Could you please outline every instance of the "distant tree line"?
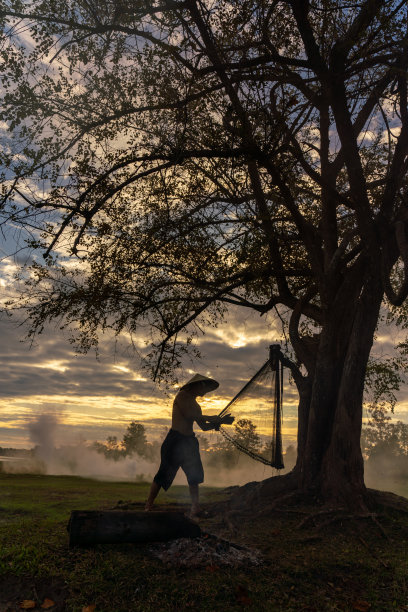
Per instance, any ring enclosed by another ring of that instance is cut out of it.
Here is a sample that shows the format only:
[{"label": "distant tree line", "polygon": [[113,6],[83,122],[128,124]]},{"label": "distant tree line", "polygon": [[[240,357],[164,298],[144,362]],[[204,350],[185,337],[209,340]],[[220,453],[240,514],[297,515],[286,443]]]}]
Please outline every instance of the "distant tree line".
[{"label": "distant tree line", "polygon": [[[392,477],[400,479],[408,477],[408,425],[400,420],[394,421],[390,415],[394,413],[398,401],[397,393],[406,382],[406,376],[408,372],[408,345],[405,341],[396,346],[399,352],[380,361],[374,359],[370,360],[367,370],[365,400],[368,419],[362,428],[361,445],[362,453],[366,463],[366,468],[379,477]],[[407,308],[402,318],[403,325],[407,327]]]},{"label": "distant tree line", "polygon": [[[115,461],[131,456],[138,456],[149,461],[159,461],[161,441],[155,440],[150,442],[147,438],[145,425],[132,421],[128,426],[122,440],[118,440],[117,436],[109,436],[104,443],[94,442],[92,446],[98,453],[102,454],[108,459]],[[223,469],[232,469],[237,466],[238,462],[248,459],[230,442],[218,434],[215,441],[204,434],[199,433],[197,436],[207,465],[217,466]],[[257,430],[257,426],[249,419],[239,419],[233,426],[233,438],[241,445],[251,451],[269,458],[271,454],[271,441],[264,442]],[[284,459],[286,468],[292,468],[296,460],[296,448],[291,445],[287,447]]]},{"label": "distant tree line", "polygon": [[363,429],[361,443],[363,455],[366,461],[367,467],[370,467],[381,477],[393,476],[397,478],[408,478],[408,424],[401,421],[392,422],[391,418],[385,411],[382,406],[375,406],[369,413],[369,420],[367,424]]},{"label": "distant tree line", "polygon": [[[367,465],[383,475],[393,475],[400,478],[408,477],[408,425],[400,421],[392,421],[386,401],[378,402],[377,397],[368,406],[369,419],[362,432],[361,443],[362,452]],[[132,421],[127,427],[121,441],[115,436],[108,436],[105,443],[96,441],[90,446],[111,461],[118,461],[127,457],[139,457],[152,462],[159,462],[161,440],[148,440],[145,425]],[[226,470],[232,469],[243,462],[253,460],[246,457],[230,442],[219,434],[215,440],[198,432],[197,436],[207,465]],[[248,450],[269,457],[271,452],[271,441],[264,442],[255,425],[250,419],[239,419],[233,426],[233,438]],[[32,457],[37,449],[16,449],[9,447],[0,447],[0,456]],[[296,461],[296,447],[289,444],[284,453],[285,471],[291,470]],[[394,397],[387,401],[393,409]]]},{"label": "distant tree line", "polygon": [[[384,403],[375,403],[368,406],[369,419],[362,432],[361,445],[364,458],[371,467],[380,466],[382,471],[392,472],[401,476],[408,475],[408,425],[400,421],[392,421]],[[108,459],[115,461],[132,456],[137,456],[150,461],[159,461],[161,440],[148,441],[145,425],[132,421],[127,427],[126,431],[121,441],[115,436],[109,436],[105,443],[94,442],[92,446],[98,453],[102,454]],[[204,434],[198,433],[200,448],[204,455],[206,464],[226,470],[235,468],[239,462],[245,461],[245,456],[230,442],[220,435],[214,440]],[[249,419],[239,419],[233,426],[233,436],[237,442],[249,450],[269,458],[271,450],[271,441],[264,442],[264,438],[258,433],[257,426]],[[285,451],[284,458],[285,470],[291,469],[296,462],[296,449],[295,445],[289,445]]]},{"label": "distant tree line", "polygon": [[9,457],[18,456],[16,457],[23,456],[31,456],[32,452],[31,450],[25,449],[17,449],[9,447],[0,447],[0,456],[5,456]]},{"label": "distant tree line", "polygon": [[156,441],[147,441],[146,430],[143,424],[132,421],[128,426],[126,432],[123,437],[122,441],[118,441],[117,436],[108,436],[106,443],[94,442],[92,446],[98,453],[105,455],[106,458],[116,461],[126,457],[136,455],[150,461],[155,460],[159,454],[160,448],[160,442]]}]

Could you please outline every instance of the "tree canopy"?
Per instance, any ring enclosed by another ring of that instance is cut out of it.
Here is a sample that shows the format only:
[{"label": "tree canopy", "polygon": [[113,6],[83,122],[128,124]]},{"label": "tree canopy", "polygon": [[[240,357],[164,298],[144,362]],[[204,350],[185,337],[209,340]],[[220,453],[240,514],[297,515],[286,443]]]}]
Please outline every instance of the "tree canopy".
[{"label": "tree canopy", "polygon": [[[168,353],[173,360],[176,335],[194,322],[214,323],[231,303],[266,313],[278,305],[299,310],[319,324],[342,284],[343,275],[358,267],[363,255],[381,246],[381,278],[390,300],[400,303],[406,295],[408,284],[394,289],[388,277],[400,254],[407,266],[404,229],[404,198],[407,142],[406,107],[406,27],[404,2],[215,2],[80,2],[3,2],[2,83],[5,93],[1,116],[12,134],[12,143],[3,149],[3,215],[42,230],[41,240],[33,229],[33,245],[41,246],[53,267],[35,270],[40,277],[55,280],[51,294],[40,293],[34,317],[37,322],[63,313],[82,328],[84,345],[94,342],[97,326],[134,329],[144,321],[157,332],[161,358]],[[77,272],[50,259],[73,252],[86,264]]]},{"label": "tree canopy", "polygon": [[[167,376],[203,325],[218,325],[231,304],[264,314],[279,308],[291,311],[289,331],[297,362],[304,365],[303,375],[292,365],[302,397],[308,397],[304,420],[318,426],[299,435],[310,447],[311,474],[319,470],[324,457],[346,456],[350,449],[333,451],[332,438],[355,430],[348,443],[355,448],[361,425],[361,402],[365,369],[383,296],[399,307],[408,295],[407,190],[408,138],[407,83],[407,3],[394,0],[176,0],[136,1],[48,0],[40,1],[2,0],[0,8],[3,24],[1,53],[3,100],[0,116],[13,140],[0,153],[3,168],[2,207],[4,221],[26,225],[32,232],[31,246],[42,249],[46,265],[36,261],[27,278],[29,290],[23,299],[36,331],[48,320],[62,317],[79,331],[79,342],[85,350],[96,343],[99,328],[134,332],[145,326],[155,350],[150,357],[153,377]],[[357,407],[352,411],[345,390],[354,386]],[[312,324],[308,332],[303,329],[305,319]]]}]

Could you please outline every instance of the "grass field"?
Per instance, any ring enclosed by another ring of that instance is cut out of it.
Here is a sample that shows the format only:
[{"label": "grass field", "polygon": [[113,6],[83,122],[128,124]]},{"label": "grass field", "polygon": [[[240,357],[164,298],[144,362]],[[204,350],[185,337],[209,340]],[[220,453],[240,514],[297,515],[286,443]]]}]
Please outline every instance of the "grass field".
[{"label": "grass field", "polygon": [[[120,502],[124,506],[132,502],[135,509],[145,500],[148,485],[141,483],[108,483],[74,477],[0,474],[0,612],[19,610],[23,600],[35,602],[35,610],[41,610],[47,598],[55,603],[49,610],[109,612],[191,610],[203,611],[232,610],[318,612],[358,610],[369,611],[408,610],[408,514],[377,507],[379,526],[369,519],[354,519],[316,524],[308,515],[310,508],[300,508],[258,515],[255,508],[245,514],[232,515],[226,523],[221,513],[201,522],[201,527],[224,538],[259,550],[263,556],[263,565],[235,569],[211,566],[203,569],[180,569],[165,566],[151,555],[148,545],[101,545],[92,549],[69,549],[66,527],[71,509],[112,509]],[[188,508],[188,491],[186,487],[173,487],[168,494],[159,494],[158,508]],[[203,502],[220,501],[224,494],[216,490],[203,488]]]}]

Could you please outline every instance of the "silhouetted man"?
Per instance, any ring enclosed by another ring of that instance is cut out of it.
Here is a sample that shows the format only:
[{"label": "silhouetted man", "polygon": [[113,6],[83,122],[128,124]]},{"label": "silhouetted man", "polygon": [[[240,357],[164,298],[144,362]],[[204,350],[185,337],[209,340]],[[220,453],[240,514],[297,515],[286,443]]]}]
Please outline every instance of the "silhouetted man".
[{"label": "silhouetted man", "polygon": [[185,473],[188,481],[192,504],[190,516],[195,517],[200,514],[198,485],[204,481],[204,473],[199,451],[199,444],[193,430],[193,425],[195,421],[203,431],[218,429],[223,424],[231,424],[235,419],[228,414],[221,418],[217,415],[204,416],[196,398],[216,389],[220,384],[215,380],[196,373],[179,391],[174,400],[172,414],[172,425],[161,447],[161,463],[158,471],[154,478],[145,508],[148,512],[152,509],[154,501],[161,488],[167,490],[171,485],[180,466]]}]

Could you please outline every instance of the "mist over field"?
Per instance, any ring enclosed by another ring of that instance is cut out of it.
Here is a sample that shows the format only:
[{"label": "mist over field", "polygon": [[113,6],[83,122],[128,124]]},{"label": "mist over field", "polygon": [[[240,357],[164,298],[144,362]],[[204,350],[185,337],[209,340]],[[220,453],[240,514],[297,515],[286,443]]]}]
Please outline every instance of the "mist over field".
[{"label": "mist over field", "polygon": [[[53,475],[72,475],[104,480],[131,481],[151,481],[159,466],[159,460],[149,461],[139,456],[126,457],[115,461],[107,458],[90,447],[83,444],[56,448],[49,446],[36,448],[30,457],[12,458],[0,464],[5,473],[33,473]],[[241,455],[236,466],[215,465],[208,459],[208,454],[204,450],[201,454],[205,472],[205,486],[224,487],[244,484],[251,481],[258,481],[275,475],[279,472]],[[408,494],[408,459],[399,460],[384,453],[371,460],[365,462],[365,482],[368,487],[385,490],[404,495]],[[186,485],[186,477],[180,469],[173,484]],[[293,464],[288,464],[280,473],[286,473]]]},{"label": "mist over field", "polygon": [[[160,460],[159,450],[160,444],[156,441],[153,458],[143,457],[136,453],[129,456],[120,456],[115,460],[98,451],[96,446],[84,441],[71,445],[58,445],[59,418],[54,414],[47,413],[39,416],[28,424],[28,431],[33,448],[14,457],[0,457],[0,469],[7,473],[32,473],[52,475],[69,475],[93,478],[101,480],[147,482],[152,480],[158,468]],[[201,443],[201,455],[205,472],[205,486],[224,487],[244,484],[251,481],[259,481],[278,474],[278,471],[253,460],[241,453],[235,451],[234,461],[226,462],[221,455],[217,456],[207,450],[203,437]],[[376,449],[375,453],[365,462],[365,482],[368,487],[390,491],[407,496],[408,488],[408,455],[396,455],[390,447]],[[295,450],[293,446],[289,446],[284,457],[285,469],[279,473],[285,473],[293,467],[295,459]],[[181,485],[186,484],[186,477],[180,468],[174,483]],[[211,445],[219,439],[219,434],[205,434],[207,445],[209,435]],[[199,441],[203,434],[198,434]]]},{"label": "mist over field", "polygon": [[[52,475],[71,475],[106,480],[131,481],[151,481],[159,468],[159,461],[148,461],[138,456],[122,458],[116,461],[106,458],[90,447],[79,445],[74,446],[55,448],[47,451],[47,456],[45,460],[41,449],[35,449],[33,456],[22,459],[9,460],[3,464],[3,471],[7,473],[34,473]],[[236,466],[231,467],[217,466],[206,461],[206,452],[201,453],[205,474],[205,480],[204,485],[218,487],[241,485],[254,480],[261,480],[277,474],[277,471],[245,457],[240,458]],[[186,477],[180,468],[174,483],[180,485],[187,484]]]},{"label": "mist over field", "polygon": [[365,483],[367,487],[392,492],[407,497],[408,495],[408,457],[395,455],[384,451],[376,453],[375,457],[372,457],[365,461]]},{"label": "mist over field", "polygon": [[[25,451],[0,463],[4,472],[11,473],[34,473],[52,475],[72,475],[105,480],[138,481],[151,481],[157,471],[160,462],[159,443],[154,447],[154,457],[150,459],[143,457],[136,453],[129,456],[119,456],[116,460],[106,456],[92,444],[83,441],[73,445],[58,445],[58,432],[59,420],[56,415],[47,413],[39,416],[28,424],[28,431],[33,447],[31,451]],[[201,455],[205,472],[205,485],[219,487],[238,485],[255,480],[261,480],[277,474],[277,470],[254,461],[241,453],[234,451],[234,462],[226,465],[203,447],[204,438],[201,442]],[[175,480],[175,484],[186,484],[186,477],[180,468]],[[222,437],[214,432],[211,436],[211,443]],[[293,464],[293,460],[291,455],[290,462],[290,468]],[[208,434],[205,440],[208,444]]]}]

